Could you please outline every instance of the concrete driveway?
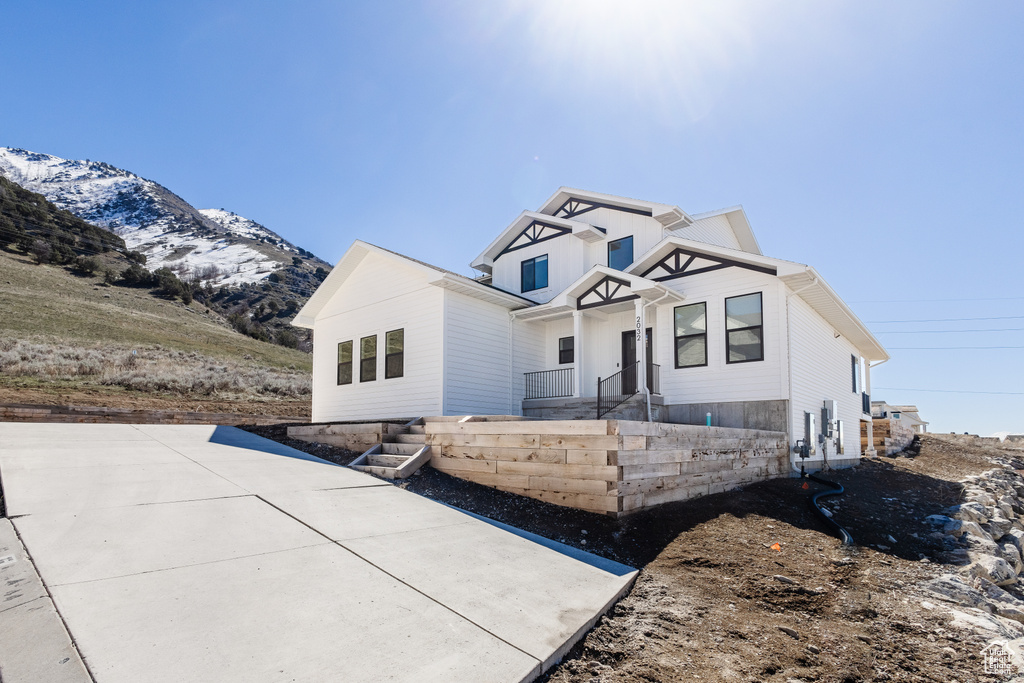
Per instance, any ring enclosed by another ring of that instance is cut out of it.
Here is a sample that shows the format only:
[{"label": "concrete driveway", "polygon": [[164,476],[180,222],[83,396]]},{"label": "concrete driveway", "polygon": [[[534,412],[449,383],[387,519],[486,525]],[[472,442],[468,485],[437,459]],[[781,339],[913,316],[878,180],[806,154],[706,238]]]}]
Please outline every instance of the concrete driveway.
[{"label": "concrete driveway", "polygon": [[0,604],[0,674],[5,682],[92,679],[101,683],[152,681],[528,681],[553,664],[630,584],[636,573],[630,568],[503,527],[232,427],[0,423],[0,472],[9,520],[0,523],[0,587],[6,585],[6,600]]}]

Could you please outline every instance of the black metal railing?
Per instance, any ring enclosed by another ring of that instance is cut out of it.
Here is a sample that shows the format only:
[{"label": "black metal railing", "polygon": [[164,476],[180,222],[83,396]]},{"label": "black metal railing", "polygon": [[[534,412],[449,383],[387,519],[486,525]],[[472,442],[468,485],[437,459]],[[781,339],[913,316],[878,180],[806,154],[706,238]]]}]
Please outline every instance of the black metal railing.
[{"label": "black metal railing", "polygon": [[871,405],[870,396],[866,393],[862,392],[862,413],[867,414],[871,414]]},{"label": "black metal railing", "polygon": [[605,414],[638,392],[638,379],[639,361],[625,367],[619,372],[605,379],[598,378],[597,393],[597,420]]},{"label": "black metal railing", "polygon": [[574,367],[569,367],[553,370],[525,373],[525,399],[553,398],[573,396],[574,390]]}]

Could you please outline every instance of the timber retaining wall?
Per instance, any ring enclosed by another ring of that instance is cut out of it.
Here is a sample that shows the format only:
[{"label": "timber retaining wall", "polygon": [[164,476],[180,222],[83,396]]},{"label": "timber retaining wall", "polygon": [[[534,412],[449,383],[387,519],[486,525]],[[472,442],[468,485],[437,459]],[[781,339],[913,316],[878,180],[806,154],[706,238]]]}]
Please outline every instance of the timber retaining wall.
[{"label": "timber retaining wall", "polygon": [[721,492],[749,483],[790,474],[788,447],[785,433],[743,429],[615,420],[567,420],[563,421],[473,422],[426,422],[426,443],[432,446],[431,465],[438,470],[494,488],[564,506],[616,516],[632,513],[655,505]]}]

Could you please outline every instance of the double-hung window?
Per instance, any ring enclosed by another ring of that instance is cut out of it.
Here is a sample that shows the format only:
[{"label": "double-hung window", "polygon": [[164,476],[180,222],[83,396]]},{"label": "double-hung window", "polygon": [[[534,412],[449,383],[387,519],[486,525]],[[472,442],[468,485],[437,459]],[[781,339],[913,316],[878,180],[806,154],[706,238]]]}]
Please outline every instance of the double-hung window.
[{"label": "double-hung window", "polygon": [[376,335],[366,336],[360,339],[360,382],[375,381],[376,379],[377,339]]},{"label": "double-hung window", "polygon": [[608,267],[615,270],[624,271],[633,261],[633,237],[629,236],[608,243]]},{"label": "double-hung window", "polygon": [[567,337],[559,338],[558,343],[558,359],[559,364],[568,364],[574,362],[574,337],[571,336]]},{"label": "double-hung window", "polygon": [[351,384],[353,380],[353,344],[352,340],[338,343],[337,374],[337,384],[342,385]]},{"label": "double-hung window", "polygon": [[404,373],[404,329],[398,329],[386,333],[385,374],[385,379],[402,377]]},{"label": "double-hung window", "polygon": [[707,327],[706,304],[702,302],[674,308],[675,344],[675,368],[681,368],[703,366],[707,366]]},{"label": "double-hung window", "polygon": [[548,285],[548,255],[544,254],[521,262],[521,291],[524,292],[546,288]]},{"label": "double-hung window", "polygon": [[726,317],[726,343],[727,363],[737,363],[764,360],[762,296],[759,292],[725,299]]}]

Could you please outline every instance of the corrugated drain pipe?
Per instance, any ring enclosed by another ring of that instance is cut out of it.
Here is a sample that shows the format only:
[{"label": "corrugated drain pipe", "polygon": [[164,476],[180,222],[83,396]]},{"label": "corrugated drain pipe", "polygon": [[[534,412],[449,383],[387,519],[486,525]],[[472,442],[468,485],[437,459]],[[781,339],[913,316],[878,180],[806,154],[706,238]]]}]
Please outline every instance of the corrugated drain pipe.
[{"label": "corrugated drain pipe", "polygon": [[821,478],[812,474],[802,473],[802,476],[815,482],[832,488],[814,493],[809,500],[812,508],[815,512],[822,520],[841,540],[844,545],[854,545],[853,538],[849,532],[830,517],[826,515],[819,505],[818,500],[823,497],[840,495],[845,491],[844,487],[839,483]]}]

